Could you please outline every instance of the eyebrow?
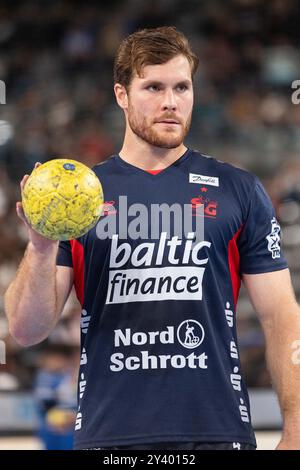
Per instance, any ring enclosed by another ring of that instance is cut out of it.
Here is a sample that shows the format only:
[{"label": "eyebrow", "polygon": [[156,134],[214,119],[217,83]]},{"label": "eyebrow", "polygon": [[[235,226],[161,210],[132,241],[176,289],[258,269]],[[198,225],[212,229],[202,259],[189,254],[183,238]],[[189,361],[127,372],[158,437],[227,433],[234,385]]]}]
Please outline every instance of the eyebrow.
[{"label": "eyebrow", "polygon": [[[158,86],[164,86],[165,84],[165,83],[158,80],[152,79],[154,80],[148,79],[147,78],[143,84],[143,86],[155,85]],[[192,81],[187,79],[188,80],[182,80],[176,83],[175,86],[183,85],[187,86],[187,87],[192,85]]]}]

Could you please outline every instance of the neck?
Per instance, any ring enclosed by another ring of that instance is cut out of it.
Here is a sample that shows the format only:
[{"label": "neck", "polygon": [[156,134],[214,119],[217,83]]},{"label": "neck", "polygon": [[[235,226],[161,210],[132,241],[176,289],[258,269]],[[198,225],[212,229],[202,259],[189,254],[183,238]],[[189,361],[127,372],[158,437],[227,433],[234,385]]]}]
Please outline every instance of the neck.
[{"label": "neck", "polygon": [[132,142],[125,136],[124,143],[119,153],[120,157],[127,162],[141,169],[146,170],[164,169],[171,165],[184,154],[187,148],[183,143],[177,147],[170,149],[153,146],[142,140],[137,138]]}]

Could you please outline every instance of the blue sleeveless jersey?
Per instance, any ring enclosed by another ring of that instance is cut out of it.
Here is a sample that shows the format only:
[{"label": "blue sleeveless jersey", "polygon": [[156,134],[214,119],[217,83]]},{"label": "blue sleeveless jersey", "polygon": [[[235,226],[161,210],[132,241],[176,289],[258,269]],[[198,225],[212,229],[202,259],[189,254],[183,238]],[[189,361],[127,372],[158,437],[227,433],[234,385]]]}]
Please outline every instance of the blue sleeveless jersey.
[{"label": "blue sleeveless jersey", "polygon": [[[155,175],[132,166],[116,155],[93,168],[102,183],[105,199],[103,214],[97,226],[78,239],[60,243],[57,264],[73,267],[76,293],[82,306],[81,327],[81,355],[78,392],[79,406],[75,428],[75,448],[80,448],[180,441],[256,443],[251,424],[248,395],[241,372],[236,331],[236,307],[242,274],[264,273],[288,268],[280,247],[280,229],[270,200],[256,176],[189,149],[175,163]],[[169,229],[153,216],[153,210],[171,208]],[[185,221],[184,214],[189,215],[193,226],[178,234]],[[203,227],[202,237],[196,238],[198,226]]]}]

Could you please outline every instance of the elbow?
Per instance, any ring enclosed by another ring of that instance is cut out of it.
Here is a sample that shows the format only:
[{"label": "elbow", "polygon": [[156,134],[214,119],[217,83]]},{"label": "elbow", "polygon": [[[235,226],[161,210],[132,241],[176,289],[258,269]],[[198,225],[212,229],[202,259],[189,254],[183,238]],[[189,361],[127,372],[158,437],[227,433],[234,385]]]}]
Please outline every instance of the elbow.
[{"label": "elbow", "polygon": [[31,346],[37,343],[31,339],[30,335],[28,331],[28,322],[27,325],[27,329],[23,322],[17,321],[16,309],[15,305],[10,302],[9,293],[10,289],[9,287],[4,296],[4,308],[8,323],[8,331],[10,335],[19,345],[23,347],[27,347]]},{"label": "elbow", "polygon": [[9,332],[12,337],[20,346],[25,348],[28,347],[32,346],[40,342],[45,338],[38,338],[33,336],[32,332],[26,331],[26,329],[24,326],[15,324],[10,324],[9,327]]}]

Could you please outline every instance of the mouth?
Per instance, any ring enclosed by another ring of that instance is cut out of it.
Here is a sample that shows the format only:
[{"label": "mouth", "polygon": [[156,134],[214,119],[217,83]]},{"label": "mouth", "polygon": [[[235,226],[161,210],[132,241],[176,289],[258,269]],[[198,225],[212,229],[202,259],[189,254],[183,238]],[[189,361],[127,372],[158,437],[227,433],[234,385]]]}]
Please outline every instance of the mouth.
[{"label": "mouth", "polygon": [[174,120],[170,120],[166,119],[167,120],[157,121],[158,124],[175,125],[180,125],[180,123],[179,122]]}]

